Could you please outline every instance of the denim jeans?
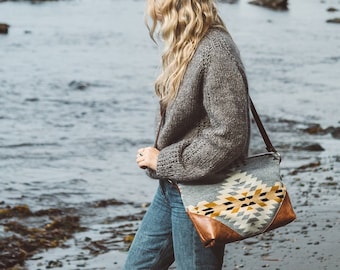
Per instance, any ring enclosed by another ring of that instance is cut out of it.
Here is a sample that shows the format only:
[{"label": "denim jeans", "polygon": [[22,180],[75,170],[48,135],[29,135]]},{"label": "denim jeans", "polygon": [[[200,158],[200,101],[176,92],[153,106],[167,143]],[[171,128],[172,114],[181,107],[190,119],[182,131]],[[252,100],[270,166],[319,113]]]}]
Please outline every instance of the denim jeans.
[{"label": "denim jeans", "polygon": [[159,270],[168,269],[175,260],[176,270],[219,270],[222,268],[224,252],[224,246],[216,246],[212,248],[205,248],[201,242],[197,233],[186,213],[177,187],[167,181],[160,180],[160,184],[153,200],[144,217],[132,244],[124,267],[125,270],[137,270],[141,269],[148,270]]}]

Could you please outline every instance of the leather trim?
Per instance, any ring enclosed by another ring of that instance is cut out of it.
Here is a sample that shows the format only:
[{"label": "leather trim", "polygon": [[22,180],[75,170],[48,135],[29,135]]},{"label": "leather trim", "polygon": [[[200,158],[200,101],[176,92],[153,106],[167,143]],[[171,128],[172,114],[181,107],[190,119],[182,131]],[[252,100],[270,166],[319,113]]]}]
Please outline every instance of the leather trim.
[{"label": "leather trim", "polygon": [[284,226],[293,221],[296,219],[296,215],[292,207],[290,199],[288,195],[288,193],[286,193],[286,195],[279,210],[278,211],[276,216],[269,227],[264,231],[269,231],[279,227]]},{"label": "leather trim", "polygon": [[200,236],[201,240],[205,247],[211,247],[216,244],[220,243],[224,244],[237,241],[243,239],[241,235],[229,228],[225,225],[217,220],[209,217],[200,215],[187,211],[187,212],[195,227],[197,232]]}]

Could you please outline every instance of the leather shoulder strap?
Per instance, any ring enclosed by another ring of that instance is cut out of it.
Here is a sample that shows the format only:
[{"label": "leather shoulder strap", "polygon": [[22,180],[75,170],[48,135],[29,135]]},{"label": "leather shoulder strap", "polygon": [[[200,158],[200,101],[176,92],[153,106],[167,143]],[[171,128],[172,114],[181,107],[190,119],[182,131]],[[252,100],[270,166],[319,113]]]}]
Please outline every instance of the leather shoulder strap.
[{"label": "leather shoulder strap", "polygon": [[[274,146],[273,146],[269,137],[266,131],[258,114],[256,110],[253,102],[248,91],[249,98],[249,106],[252,113],[254,119],[261,135],[266,146],[267,151],[277,153],[277,151]],[[239,72],[240,72],[243,78],[245,86],[246,86],[247,90],[249,91],[247,79],[245,73],[243,69],[238,66]]]}]

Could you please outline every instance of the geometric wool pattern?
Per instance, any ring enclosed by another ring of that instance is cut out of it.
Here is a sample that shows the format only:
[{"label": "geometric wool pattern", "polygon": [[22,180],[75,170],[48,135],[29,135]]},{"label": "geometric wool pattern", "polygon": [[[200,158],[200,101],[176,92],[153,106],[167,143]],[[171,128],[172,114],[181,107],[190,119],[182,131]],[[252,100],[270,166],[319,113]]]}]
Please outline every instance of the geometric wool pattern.
[{"label": "geometric wool pattern", "polygon": [[228,175],[227,180],[221,187],[217,195],[216,200],[208,202],[204,201],[199,202],[196,206],[191,205],[187,208],[190,212],[211,217],[221,220],[228,220],[229,227],[244,236],[250,235],[256,232],[264,230],[270,225],[276,214],[286,193],[285,186],[280,182],[276,182],[268,186],[262,181],[245,172],[237,171],[233,171]]}]

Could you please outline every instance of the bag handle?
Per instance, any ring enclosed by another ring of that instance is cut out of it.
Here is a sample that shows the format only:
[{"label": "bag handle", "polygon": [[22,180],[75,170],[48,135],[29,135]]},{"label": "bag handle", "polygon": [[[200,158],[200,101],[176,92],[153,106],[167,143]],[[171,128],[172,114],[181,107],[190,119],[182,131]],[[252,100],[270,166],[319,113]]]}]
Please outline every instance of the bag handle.
[{"label": "bag handle", "polygon": [[260,132],[264,142],[266,146],[267,151],[276,153],[277,154],[278,154],[277,150],[275,148],[272,144],[270,139],[266,131],[258,114],[256,110],[252,100],[250,96],[249,95],[249,100],[250,104],[249,105],[254,119]]},{"label": "bag handle", "polygon": [[[249,102],[249,106],[259,131],[266,146],[267,151],[275,153],[278,157],[281,160],[280,155],[272,144],[270,139],[266,131],[258,114],[256,110],[253,102],[248,92]],[[161,128],[164,123],[165,113],[166,110],[160,104],[161,112],[161,120],[158,129],[154,145],[155,149],[157,146],[157,144],[160,133]],[[238,68],[242,76],[244,83],[246,87],[247,91],[249,90],[247,81],[246,76],[243,70],[238,66]]]},{"label": "bag handle", "polygon": [[[272,144],[270,139],[267,133],[259,116],[256,110],[253,102],[248,92],[249,102],[249,106],[259,131],[261,135],[266,146],[267,151],[272,152],[273,152],[279,155],[279,154],[275,148]],[[239,72],[241,73],[244,83],[246,87],[247,91],[249,91],[249,89],[247,79],[244,70],[240,68],[239,64],[238,66]]]}]

